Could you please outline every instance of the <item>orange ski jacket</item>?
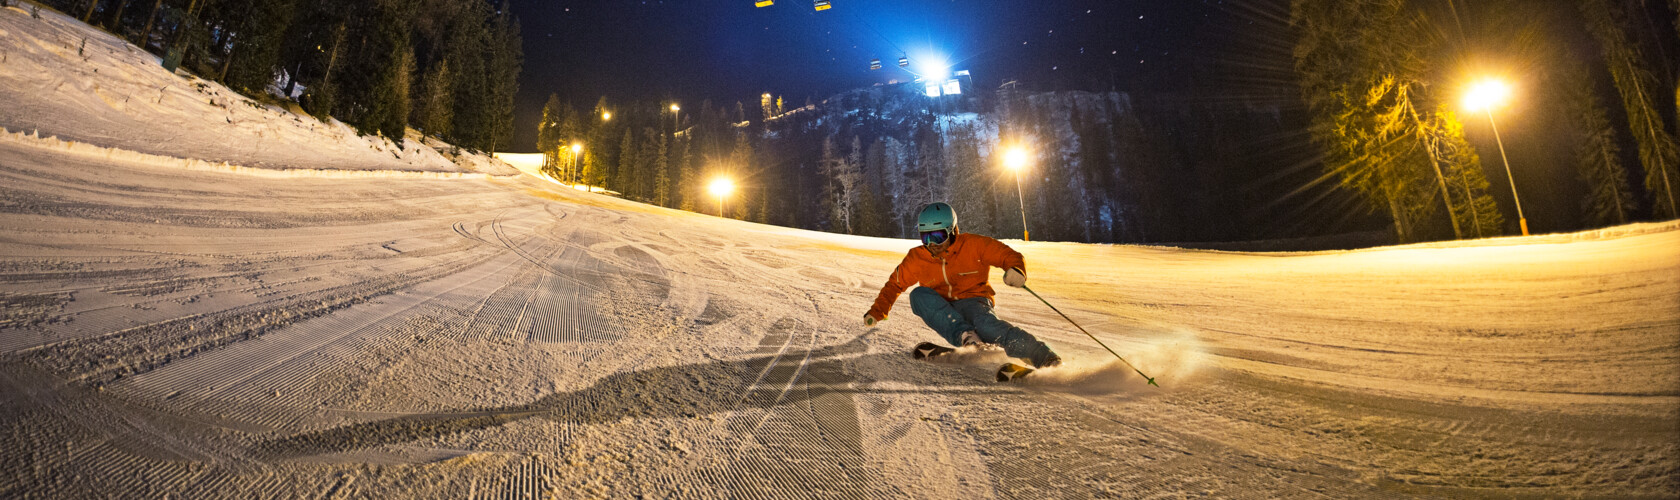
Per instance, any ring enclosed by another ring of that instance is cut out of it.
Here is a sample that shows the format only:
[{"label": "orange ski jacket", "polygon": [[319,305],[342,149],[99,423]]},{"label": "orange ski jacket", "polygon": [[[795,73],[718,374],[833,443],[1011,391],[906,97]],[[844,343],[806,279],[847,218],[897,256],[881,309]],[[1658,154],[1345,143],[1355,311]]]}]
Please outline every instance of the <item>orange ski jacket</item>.
[{"label": "orange ski jacket", "polygon": [[989,267],[1016,268],[1025,272],[1023,255],[997,240],[983,235],[958,233],[941,257],[936,257],[925,247],[921,246],[911,249],[886,282],[868,313],[877,320],[885,320],[894,303],[903,292],[912,286],[919,285],[930,288],[951,301],[976,297],[992,298],[995,293],[988,283]]}]

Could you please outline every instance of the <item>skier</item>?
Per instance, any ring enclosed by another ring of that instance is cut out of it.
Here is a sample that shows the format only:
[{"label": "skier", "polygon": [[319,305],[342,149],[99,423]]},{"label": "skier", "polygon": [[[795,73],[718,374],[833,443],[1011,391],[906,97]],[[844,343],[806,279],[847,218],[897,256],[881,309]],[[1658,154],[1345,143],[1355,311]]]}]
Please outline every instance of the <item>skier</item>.
[{"label": "skier", "polygon": [[[1005,269],[1004,284],[1015,287],[1025,287],[1024,257],[998,240],[981,235],[960,233],[955,212],[947,203],[936,202],[926,206],[918,215],[917,226],[923,245],[910,250],[883,287],[864,319],[866,327],[885,320],[897,297],[912,285],[920,285],[910,292],[911,310],[952,346],[1000,345],[1009,356],[1027,360],[1039,368],[1060,365],[1060,358],[1043,343],[1027,332],[996,317],[993,311],[993,290],[987,282],[991,266]],[[955,349],[924,342],[913,350],[913,356],[920,359],[947,354]]]}]

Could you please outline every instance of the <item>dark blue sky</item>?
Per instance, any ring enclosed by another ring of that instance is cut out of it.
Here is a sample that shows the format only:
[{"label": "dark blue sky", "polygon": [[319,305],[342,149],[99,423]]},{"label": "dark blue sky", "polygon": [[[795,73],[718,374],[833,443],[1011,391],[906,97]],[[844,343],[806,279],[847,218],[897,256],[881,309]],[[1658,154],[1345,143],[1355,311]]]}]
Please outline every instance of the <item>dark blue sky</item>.
[{"label": "dark blue sky", "polygon": [[[954,69],[970,69],[978,88],[995,88],[1001,81],[1016,80],[1036,89],[1132,90],[1181,87],[1197,73],[1189,68],[1208,59],[1203,52],[1212,21],[1230,16],[1222,3],[1187,0],[833,0],[831,9],[817,13],[811,0],[776,0],[773,6],[755,9],[751,0],[513,0],[512,9],[523,25],[525,61],[516,116],[516,149],[534,148],[534,126],[545,98],[553,92],[582,110],[603,95],[614,101],[675,99],[692,104],[707,98],[720,105],[739,100],[753,107],[763,91],[784,96],[791,106],[849,89],[913,76],[895,65],[901,55],[918,62],[946,58]],[[884,69],[870,72],[869,61],[881,58]]]}]

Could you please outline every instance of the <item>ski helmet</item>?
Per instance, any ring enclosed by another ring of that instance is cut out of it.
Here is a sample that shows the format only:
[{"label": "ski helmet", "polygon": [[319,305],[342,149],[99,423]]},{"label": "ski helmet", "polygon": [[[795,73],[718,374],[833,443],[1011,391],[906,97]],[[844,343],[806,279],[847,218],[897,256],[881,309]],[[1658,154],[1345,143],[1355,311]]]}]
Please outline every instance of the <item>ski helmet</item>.
[{"label": "ski helmet", "polygon": [[919,214],[917,220],[917,227],[919,232],[925,232],[941,230],[954,230],[957,226],[957,217],[954,211],[948,204],[941,202],[936,202],[925,206]]}]

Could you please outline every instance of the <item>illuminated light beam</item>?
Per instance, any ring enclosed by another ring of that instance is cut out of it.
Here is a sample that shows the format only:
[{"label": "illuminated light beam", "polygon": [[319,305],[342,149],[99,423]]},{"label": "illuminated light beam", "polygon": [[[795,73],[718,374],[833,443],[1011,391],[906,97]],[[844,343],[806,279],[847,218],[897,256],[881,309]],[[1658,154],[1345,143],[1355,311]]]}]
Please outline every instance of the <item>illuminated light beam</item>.
[{"label": "illuminated light beam", "polygon": [[726,177],[720,177],[713,180],[708,186],[708,190],[718,201],[718,213],[720,218],[724,217],[723,212],[723,204],[725,199],[736,189],[733,181]]}]

